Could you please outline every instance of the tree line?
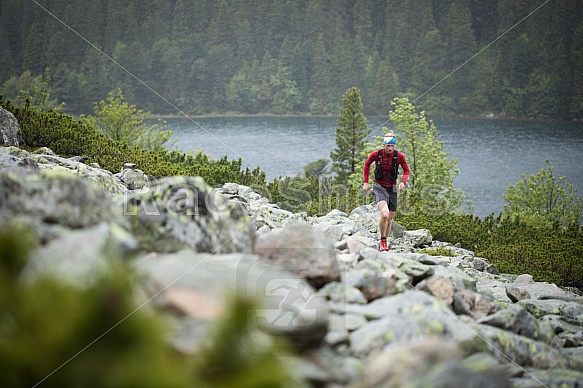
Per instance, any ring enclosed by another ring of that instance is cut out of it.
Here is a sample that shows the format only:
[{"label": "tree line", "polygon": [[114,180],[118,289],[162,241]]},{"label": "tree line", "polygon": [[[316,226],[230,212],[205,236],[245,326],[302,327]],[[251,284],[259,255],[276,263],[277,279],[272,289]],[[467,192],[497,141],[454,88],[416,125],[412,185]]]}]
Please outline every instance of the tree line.
[{"label": "tree line", "polygon": [[137,0],[109,0],[90,2],[79,0],[26,1],[2,0],[0,6],[0,92],[13,101],[18,94],[22,76],[27,70],[34,78],[50,68],[54,96],[76,114],[91,112],[96,102],[121,89],[128,100],[153,113],[180,113],[197,114],[220,113],[335,114],[343,93],[353,85],[362,90],[363,112],[368,115],[385,115],[394,97],[406,97],[431,115],[494,115],[545,118],[578,119],[583,118],[583,13],[578,0],[555,0],[542,4],[537,0],[312,0],[263,1],[152,0],[145,4]]}]

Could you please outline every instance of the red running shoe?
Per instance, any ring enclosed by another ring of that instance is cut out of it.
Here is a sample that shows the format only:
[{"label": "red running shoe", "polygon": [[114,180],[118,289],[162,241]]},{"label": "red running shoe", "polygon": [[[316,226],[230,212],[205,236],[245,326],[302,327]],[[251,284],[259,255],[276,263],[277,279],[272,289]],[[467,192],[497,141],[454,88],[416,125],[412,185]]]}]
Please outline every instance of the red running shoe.
[{"label": "red running shoe", "polygon": [[380,241],[378,250],[381,251],[388,251],[389,249],[388,244],[386,239],[381,239]]}]

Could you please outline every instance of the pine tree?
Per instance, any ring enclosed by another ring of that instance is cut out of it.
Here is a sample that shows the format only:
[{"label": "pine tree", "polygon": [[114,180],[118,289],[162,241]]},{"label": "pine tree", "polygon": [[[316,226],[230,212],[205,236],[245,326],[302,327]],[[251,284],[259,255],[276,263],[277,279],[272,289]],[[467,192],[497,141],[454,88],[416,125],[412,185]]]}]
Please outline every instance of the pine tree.
[{"label": "pine tree", "polygon": [[411,173],[408,183],[410,187],[406,192],[406,206],[401,207],[403,212],[407,209],[432,215],[460,212],[465,197],[462,191],[453,187],[453,181],[459,173],[456,157],[448,160],[448,153],[444,152],[444,143],[437,140],[437,129],[432,121],[427,122],[424,111],[417,113],[416,109],[407,98],[395,98],[392,103],[394,110],[389,112],[389,118],[394,123],[397,134],[397,139],[398,150],[406,156],[408,165]]},{"label": "pine tree", "polygon": [[35,11],[35,18],[26,39],[23,50],[23,63],[22,68],[36,74],[41,73],[44,69],[44,64],[42,63],[44,42],[43,44],[43,39],[46,22],[41,18],[36,16],[39,11]]},{"label": "pine tree", "polygon": [[367,48],[373,47],[373,24],[371,18],[371,1],[365,0],[357,0],[354,6],[353,15],[355,34],[359,41],[363,43]]},{"label": "pine tree", "polygon": [[329,58],[330,60],[326,70],[334,76],[328,77],[329,83],[328,87],[330,92],[328,93],[331,97],[340,95],[352,85],[363,85],[355,79],[357,74],[361,76],[363,69],[359,72],[355,71],[358,65],[363,65],[363,59],[365,57],[359,47],[354,43],[352,38],[344,30],[343,26],[344,22],[337,17],[336,30],[333,39]]},{"label": "pine tree", "polygon": [[443,71],[444,66],[443,62],[445,57],[445,45],[442,40],[439,30],[434,29],[424,34],[420,39],[417,46],[417,61],[413,69],[413,84],[418,95],[426,93],[442,79],[446,75]]},{"label": "pine tree", "polygon": [[579,118],[583,117],[583,21],[576,31],[573,38],[572,52],[572,56],[574,64],[573,81],[573,92],[570,105],[570,113],[574,115],[574,117]]},{"label": "pine tree", "polygon": [[447,16],[448,23],[447,34],[447,52],[440,57],[444,59],[446,71],[449,72],[456,70],[447,80],[444,85],[446,94],[453,99],[452,109],[458,109],[465,110],[469,95],[475,86],[471,84],[471,70],[475,62],[469,62],[463,65],[468,60],[477,52],[477,48],[471,24],[471,16],[468,4],[468,0],[455,0],[451,6]]},{"label": "pine tree", "polygon": [[0,85],[10,78],[10,74],[14,73],[15,69],[15,65],[11,51],[6,38],[6,33],[1,23],[0,25],[0,68],[4,70],[0,74]]},{"label": "pine tree", "polygon": [[420,38],[420,36],[426,32],[416,26],[423,26],[424,19],[424,15],[431,14],[431,4],[429,0],[425,0],[414,2],[406,0],[389,0],[387,7],[387,51],[391,56],[391,63],[397,74],[402,87],[405,91],[409,91],[412,85],[412,71],[417,58],[410,54],[415,52],[415,47]]},{"label": "pine tree", "polygon": [[395,72],[388,59],[381,60],[377,64],[375,58],[371,58],[370,63],[370,69],[373,82],[363,93],[363,99],[366,104],[366,110],[378,115],[382,113],[385,114],[389,108],[389,105],[393,98],[398,95],[399,89],[399,81]]},{"label": "pine tree", "polygon": [[365,139],[372,132],[367,127],[367,121],[361,111],[363,106],[361,101],[359,88],[352,87],[344,94],[336,129],[336,148],[331,152],[330,156],[333,162],[333,172],[336,173],[336,180],[343,185],[347,183],[350,175],[356,172],[363,162],[361,152],[364,149]]},{"label": "pine tree", "polygon": [[311,98],[310,103],[310,112],[316,114],[325,113],[328,102],[328,91],[330,75],[329,65],[330,61],[328,53],[326,52],[324,36],[323,35],[319,35],[315,42],[313,59],[312,64],[312,71],[310,81]]}]

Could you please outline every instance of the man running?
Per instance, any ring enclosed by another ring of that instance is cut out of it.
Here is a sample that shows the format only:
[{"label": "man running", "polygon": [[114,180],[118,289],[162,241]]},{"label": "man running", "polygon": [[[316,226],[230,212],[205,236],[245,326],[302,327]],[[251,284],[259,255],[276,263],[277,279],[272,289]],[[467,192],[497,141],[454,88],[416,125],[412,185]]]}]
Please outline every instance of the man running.
[{"label": "man running", "polygon": [[[402,153],[395,151],[396,137],[391,131],[384,136],[383,143],[383,148],[380,155],[378,151],[373,151],[366,160],[364,164],[364,180],[363,189],[366,194],[369,194],[371,189],[369,182],[370,167],[373,162],[377,163],[377,168],[380,168],[380,177],[375,172],[375,178],[372,190],[375,202],[380,213],[379,228],[380,234],[379,251],[386,251],[390,249],[386,239],[390,235],[392,223],[397,207],[397,193],[396,189],[398,173],[398,167],[401,166],[403,173],[398,188],[399,192],[405,189],[410,173],[405,157]],[[393,166],[393,157],[395,152],[397,152],[397,163]]]}]

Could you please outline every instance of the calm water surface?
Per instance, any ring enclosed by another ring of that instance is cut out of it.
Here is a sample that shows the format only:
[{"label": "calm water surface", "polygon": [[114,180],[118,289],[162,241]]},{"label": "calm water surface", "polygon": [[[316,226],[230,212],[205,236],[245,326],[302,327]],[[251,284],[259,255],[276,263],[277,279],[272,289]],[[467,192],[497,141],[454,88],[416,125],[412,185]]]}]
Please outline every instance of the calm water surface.
[{"label": "calm water surface", "polygon": [[[438,131],[438,140],[443,141],[449,156],[458,159],[460,174],[454,182],[455,186],[463,190],[472,202],[475,214],[482,217],[491,213],[498,214],[504,205],[503,195],[510,184],[514,184],[522,178],[522,174],[533,174],[546,167],[545,160],[549,160],[555,175],[565,176],[581,196],[583,191],[583,124],[479,119],[434,120]],[[336,145],[335,138],[336,118],[308,117],[211,117],[190,119],[167,119],[168,129],[174,131],[173,137],[176,141],[176,147],[183,152],[195,151],[200,149],[216,158],[227,155],[229,159],[243,159],[243,167],[259,167],[266,173],[268,182],[279,176],[292,176],[302,172],[305,165],[318,159],[327,158]],[[368,119],[368,126],[374,130],[372,135],[381,136],[381,126],[392,126],[383,119]]]}]

